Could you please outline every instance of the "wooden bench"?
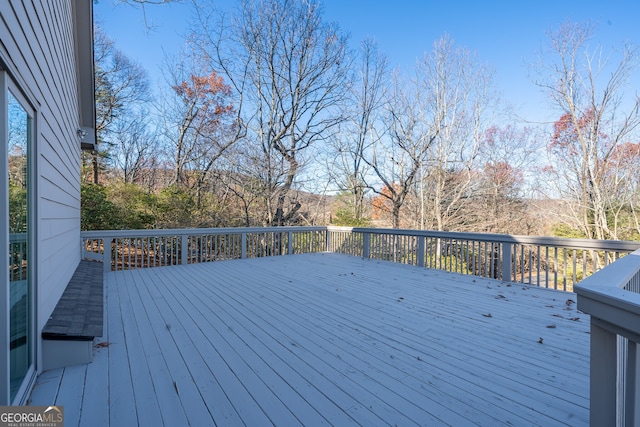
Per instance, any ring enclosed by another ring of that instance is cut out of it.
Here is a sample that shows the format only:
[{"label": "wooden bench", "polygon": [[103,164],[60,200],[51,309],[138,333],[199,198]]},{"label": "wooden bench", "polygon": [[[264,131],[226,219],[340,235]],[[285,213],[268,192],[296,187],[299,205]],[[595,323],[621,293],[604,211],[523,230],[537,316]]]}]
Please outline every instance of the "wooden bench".
[{"label": "wooden bench", "polygon": [[79,264],[66,288],[42,331],[42,339],[43,371],[68,366],[90,363],[93,358],[93,342],[95,338],[103,336],[103,294],[103,266],[101,262],[83,260]]}]

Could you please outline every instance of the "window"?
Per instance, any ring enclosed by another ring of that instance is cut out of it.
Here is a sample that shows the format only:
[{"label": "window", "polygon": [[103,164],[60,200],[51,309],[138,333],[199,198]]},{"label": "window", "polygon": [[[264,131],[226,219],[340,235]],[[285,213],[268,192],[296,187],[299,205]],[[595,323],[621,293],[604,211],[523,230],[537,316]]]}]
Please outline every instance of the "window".
[{"label": "window", "polygon": [[34,327],[35,319],[33,299],[32,260],[32,234],[31,218],[33,191],[33,185],[31,177],[31,163],[33,140],[33,110],[4,72],[0,78],[2,85],[0,128],[2,132],[2,147],[0,159],[3,165],[0,169],[3,173],[0,191],[2,211],[0,215],[4,229],[9,232],[3,243],[4,247],[0,253],[8,253],[0,259],[9,264],[2,267],[4,271],[8,271],[8,292],[3,292],[4,298],[0,298],[9,315],[8,324],[3,326],[8,342],[8,346],[1,346],[8,349],[8,354],[0,358],[4,365],[2,372],[7,373],[9,378],[8,402],[15,404],[20,402],[35,372],[34,365]]}]

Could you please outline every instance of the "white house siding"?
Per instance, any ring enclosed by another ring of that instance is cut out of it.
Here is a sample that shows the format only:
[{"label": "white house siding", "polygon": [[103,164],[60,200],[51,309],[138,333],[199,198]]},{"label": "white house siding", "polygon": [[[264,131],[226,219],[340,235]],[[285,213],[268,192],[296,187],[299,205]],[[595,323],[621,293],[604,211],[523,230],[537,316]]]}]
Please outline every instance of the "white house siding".
[{"label": "white house siding", "polygon": [[[89,0],[3,0],[0,4],[0,58],[11,77],[24,92],[36,111],[35,124],[37,191],[36,215],[37,219],[36,273],[37,338],[51,313],[80,260],[79,240],[80,228],[80,178],[79,174],[80,142],[76,132],[79,126],[78,99],[72,1],[93,1]],[[37,365],[41,365],[41,356],[39,351]]]}]

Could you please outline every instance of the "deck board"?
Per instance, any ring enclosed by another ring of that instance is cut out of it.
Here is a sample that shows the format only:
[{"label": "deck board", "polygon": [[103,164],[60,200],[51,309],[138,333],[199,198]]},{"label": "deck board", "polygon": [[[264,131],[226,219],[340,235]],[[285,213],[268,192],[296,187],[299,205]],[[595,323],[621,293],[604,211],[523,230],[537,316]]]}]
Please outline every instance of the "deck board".
[{"label": "deck board", "polygon": [[401,265],[334,254],[310,254],[106,273],[106,345],[96,349],[95,361],[86,367],[66,368],[42,374],[32,396],[32,404],[64,404],[68,425],[86,425],[86,412],[98,411],[108,425],[407,425],[588,425],[588,394],[589,316],[576,311],[573,294]]}]

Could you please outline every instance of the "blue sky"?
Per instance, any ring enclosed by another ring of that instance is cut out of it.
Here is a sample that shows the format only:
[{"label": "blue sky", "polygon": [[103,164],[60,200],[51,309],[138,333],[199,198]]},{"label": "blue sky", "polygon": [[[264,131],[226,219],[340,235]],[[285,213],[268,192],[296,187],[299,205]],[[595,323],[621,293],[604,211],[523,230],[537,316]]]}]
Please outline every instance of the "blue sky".
[{"label": "blue sky", "polygon": [[[351,35],[351,43],[354,48],[367,36],[376,38],[381,51],[388,55],[391,65],[405,72],[411,72],[416,60],[431,50],[434,41],[448,33],[457,45],[476,52],[478,58],[495,68],[497,85],[505,100],[514,106],[516,112],[532,121],[548,121],[557,118],[557,114],[549,110],[544,96],[528,77],[530,64],[536,60],[537,54],[548,41],[547,34],[568,19],[578,22],[590,21],[598,25],[592,44],[600,43],[607,53],[612,47],[621,47],[624,41],[640,45],[640,0],[601,1],[587,0],[436,1],[430,0],[323,0],[325,20],[338,23],[342,30]],[[160,67],[165,53],[174,54],[180,49],[192,10],[191,2],[146,7],[146,18],[152,29],[146,28],[141,9],[109,0],[101,0],[94,6],[95,16],[120,50],[144,66],[154,82],[161,79]],[[232,10],[235,0],[215,0],[211,3],[225,10]],[[640,92],[640,76],[635,76],[633,91]]]}]

